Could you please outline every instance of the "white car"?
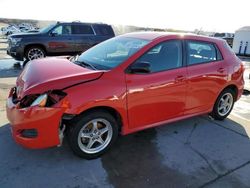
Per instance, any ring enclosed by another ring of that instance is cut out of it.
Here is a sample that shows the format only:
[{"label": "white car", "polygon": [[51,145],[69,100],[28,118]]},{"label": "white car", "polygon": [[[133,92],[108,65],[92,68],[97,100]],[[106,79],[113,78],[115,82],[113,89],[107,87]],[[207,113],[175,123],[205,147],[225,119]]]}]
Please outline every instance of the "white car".
[{"label": "white car", "polygon": [[21,32],[20,29],[19,29],[15,26],[9,26],[5,28],[2,33],[4,35],[9,36],[9,35]]}]

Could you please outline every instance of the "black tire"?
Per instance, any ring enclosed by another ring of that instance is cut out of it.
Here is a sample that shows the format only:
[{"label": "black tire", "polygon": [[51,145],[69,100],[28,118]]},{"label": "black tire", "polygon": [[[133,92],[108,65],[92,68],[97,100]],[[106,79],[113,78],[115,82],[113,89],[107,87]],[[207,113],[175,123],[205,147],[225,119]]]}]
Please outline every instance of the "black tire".
[{"label": "black tire", "polygon": [[[91,111],[87,113],[81,115],[75,118],[72,122],[68,130],[67,136],[68,138],[69,144],[73,152],[78,156],[82,158],[89,159],[94,159],[100,156],[106,152],[114,143],[116,140],[118,136],[118,124],[114,117],[112,115],[105,111],[101,110],[94,110],[96,111]],[[104,119],[109,122],[112,128],[112,135],[111,139],[106,147],[102,149],[102,150],[95,153],[88,153],[82,150],[80,146],[78,140],[79,142],[78,137],[80,133],[82,128],[89,122],[96,119],[100,118]]]},{"label": "black tire", "polygon": [[22,68],[23,67],[24,68],[27,64],[28,62],[29,64],[29,60],[26,60],[26,58],[23,62]]},{"label": "black tire", "polygon": [[36,49],[40,50],[40,51],[43,55],[43,57],[46,57],[46,53],[44,49],[42,47],[38,46],[32,46],[28,48],[25,50],[25,57],[26,61],[34,60],[28,57],[30,55],[28,55],[30,51]]},{"label": "black tire", "polygon": [[[231,89],[226,89],[222,91],[218,97],[213,108],[213,110],[210,115],[216,120],[223,120],[229,115],[233,108],[235,100],[235,95],[236,95],[234,91]],[[222,114],[219,112],[220,102],[223,96],[227,95],[225,94],[232,95],[233,98],[231,107],[230,108],[225,114]]]}]

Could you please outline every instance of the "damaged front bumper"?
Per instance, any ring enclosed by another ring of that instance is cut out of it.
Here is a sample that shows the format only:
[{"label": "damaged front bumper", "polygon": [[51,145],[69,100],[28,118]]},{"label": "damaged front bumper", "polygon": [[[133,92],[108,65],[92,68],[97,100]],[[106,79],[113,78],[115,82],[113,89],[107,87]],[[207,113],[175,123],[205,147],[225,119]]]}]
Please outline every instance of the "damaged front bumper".
[{"label": "damaged front bumper", "polygon": [[44,148],[61,145],[63,137],[63,132],[66,126],[62,124],[62,118],[65,108],[55,107],[44,107],[34,106],[23,108],[18,108],[18,105],[13,103],[12,96],[9,96],[8,100],[7,98],[6,108],[8,120],[10,121],[12,134],[13,137],[16,142],[21,145],[28,148]]}]

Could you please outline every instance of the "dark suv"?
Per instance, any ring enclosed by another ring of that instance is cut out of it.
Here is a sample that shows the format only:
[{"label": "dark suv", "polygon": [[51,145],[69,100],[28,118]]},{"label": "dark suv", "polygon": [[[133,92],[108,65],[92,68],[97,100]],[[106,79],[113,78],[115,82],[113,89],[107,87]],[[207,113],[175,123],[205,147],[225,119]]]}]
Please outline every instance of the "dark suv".
[{"label": "dark suv", "polygon": [[8,43],[9,45],[7,49],[7,54],[11,55],[15,59],[20,61],[24,60],[24,59],[28,61],[34,59],[41,58],[46,56],[67,55],[72,55],[80,53],[101,42],[115,36],[114,32],[111,26],[106,24],[92,23],[83,23],[79,22],[63,23],[58,22],[55,24],[50,25],[47,27],[42,29],[37,33],[26,33],[14,34],[8,37]]}]

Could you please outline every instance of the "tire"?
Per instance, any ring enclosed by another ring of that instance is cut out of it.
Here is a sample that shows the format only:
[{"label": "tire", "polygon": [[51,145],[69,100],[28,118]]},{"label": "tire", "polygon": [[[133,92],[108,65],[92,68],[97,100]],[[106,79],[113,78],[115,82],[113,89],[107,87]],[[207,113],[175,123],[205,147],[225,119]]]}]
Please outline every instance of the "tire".
[{"label": "tire", "polygon": [[44,49],[38,46],[32,46],[28,48],[25,52],[25,57],[27,61],[28,61],[32,60],[46,57],[46,53]]},{"label": "tire", "polygon": [[[118,136],[118,125],[114,117],[110,114],[105,111],[101,110],[95,110],[97,111],[92,111],[81,115],[72,121],[74,125],[69,125],[70,127],[68,131],[68,136],[69,144],[73,152],[78,156],[82,158],[89,159],[95,159],[103,154],[113,145],[116,140]],[[102,141],[100,143],[100,137]],[[107,128],[108,130],[104,132]],[[93,128],[96,127],[97,129]]]},{"label": "tire", "polygon": [[[213,108],[213,110],[210,115],[215,119],[218,120],[223,120],[229,115],[233,108],[235,100],[235,92],[232,92],[234,91],[230,89],[226,89],[221,92],[221,93],[218,97]],[[228,101],[227,103],[223,103],[223,101]],[[225,100],[226,99],[228,100]]]},{"label": "tire", "polygon": [[28,62],[29,64],[29,60],[25,59],[23,62],[22,68],[23,67],[24,68],[27,64]]}]

